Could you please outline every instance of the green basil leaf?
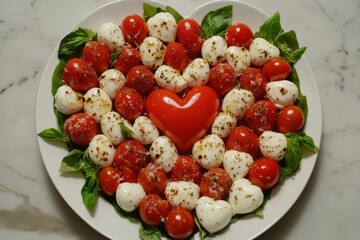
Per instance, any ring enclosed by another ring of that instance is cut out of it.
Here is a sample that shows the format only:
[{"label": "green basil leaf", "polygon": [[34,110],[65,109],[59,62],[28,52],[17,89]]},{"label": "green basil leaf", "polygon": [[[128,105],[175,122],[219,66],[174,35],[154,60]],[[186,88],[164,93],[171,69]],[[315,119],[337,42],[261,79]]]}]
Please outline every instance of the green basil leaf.
[{"label": "green basil leaf", "polygon": [[69,137],[65,134],[58,130],[54,128],[48,128],[50,129],[46,129],[39,133],[38,132],[38,136],[42,137],[43,138],[51,139],[55,140],[59,140],[66,143],[70,141]]},{"label": "green basil leaf", "polygon": [[112,69],[117,59],[118,59],[122,52],[121,50],[117,50],[117,51],[111,53],[111,62],[110,64]]},{"label": "green basil leaf", "polygon": [[98,178],[96,174],[94,174],[92,175],[86,179],[86,181],[82,189],[81,188],[81,193],[83,201],[83,202],[89,211],[93,211],[95,207],[97,201],[99,189],[99,185]]},{"label": "green basil leaf", "polygon": [[306,121],[308,113],[308,109],[307,100],[306,96],[302,94],[301,90],[300,81],[297,71],[295,67],[292,67],[292,71],[290,76],[289,79],[291,81],[297,86],[298,90],[298,98],[295,103],[298,107],[300,107],[304,114],[305,120]]},{"label": "green basil leaf", "polygon": [[201,23],[201,34],[204,39],[206,39],[216,35],[222,36],[224,37],[227,29],[232,25],[232,14],[233,6],[231,5],[227,5],[229,6],[226,6],[210,12],[206,14]]},{"label": "green basil leaf", "polygon": [[80,57],[82,49],[87,42],[94,40],[98,37],[97,36],[92,30],[80,27],[76,30],[66,35],[60,42],[60,44],[58,52],[58,58],[61,60],[65,60],[65,61],[75,57]]},{"label": "green basil leaf", "polygon": [[75,149],[74,149],[65,156],[62,161],[61,164],[59,171],[62,172],[74,172],[82,170],[82,160],[83,152],[79,150]]},{"label": "green basil leaf", "polygon": [[126,139],[131,139],[133,134],[133,131],[127,127],[121,122],[119,123],[120,127],[122,136]]},{"label": "green basil leaf", "polygon": [[144,2],[143,5],[143,16],[145,21],[147,22],[149,18],[150,18],[157,14],[157,13],[164,12],[164,10],[159,7],[156,7],[150,4]]},{"label": "green basil leaf", "polygon": [[57,65],[53,73],[52,78],[52,94],[54,97],[59,87],[63,85],[62,80],[62,73],[64,68],[66,64],[66,62],[64,61],[60,61]]},{"label": "green basil leaf", "polygon": [[153,227],[144,227],[142,223],[140,226],[139,233],[141,239],[144,240],[161,240],[161,232],[157,229],[159,228]]},{"label": "green basil leaf", "polygon": [[198,230],[200,238],[200,240],[204,240],[207,235],[208,235],[208,231],[202,226],[197,216],[195,214],[194,221],[195,219],[195,224]]},{"label": "green basil leaf", "polygon": [[259,31],[254,34],[254,38],[263,38],[267,40],[268,42],[273,43],[283,32],[283,31],[280,20],[280,16],[279,12],[276,12],[274,15],[269,18],[260,26]]},{"label": "green basil leaf", "polygon": [[309,150],[314,153],[318,152],[319,150],[317,146],[314,143],[313,139],[309,136],[304,133],[305,132],[301,132],[298,134],[298,138],[301,144]]},{"label": "green basil leaf", "polygon": [[291,174],[297,171],[300,165],[300,162],[302,158],[302,152],[301,145],[299,141],[296,137],[292,138],[288,138],[287,147],[287,151],[285,157],[286,166],[290,171]]},{"label": "green basil leaf", "polygon": [[[139,216],[138,211],[134,211],[129,213],[120,208],[115,199],[113,197],[112,201],[110,201],[113,207],[118,214],[119,216],[127,218],[130,222],[137,223],[139,223],[141,221]],[[107,197],[106,195],[105,198]]]},{"label": "green basil leaf", "polygon": [[183,19],[184,19],[182,15],[174,9],[172,7],[168,6],[166,6],[165,11],[169,13],[175,18],[176,22],[177,23]]},{"label": "green basil leaf", "polygon": [[304,53],[306,49],[306,47],[299,48],[299,45],[296,34],[292,29],[291,31],[285,32],[278,36],[274,42],[274,45],[278,47],[281,53],[281,56],[287,61],[291,64],[292,64],[298,61]]}]

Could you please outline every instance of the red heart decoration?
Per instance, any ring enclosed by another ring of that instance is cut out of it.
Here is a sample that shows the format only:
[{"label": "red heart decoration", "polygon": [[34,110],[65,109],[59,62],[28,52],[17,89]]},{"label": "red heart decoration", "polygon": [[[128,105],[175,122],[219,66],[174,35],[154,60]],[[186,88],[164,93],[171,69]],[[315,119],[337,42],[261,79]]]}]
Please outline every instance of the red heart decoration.
[{"label": "red heart decoration", "polygon": [[146,110],[149,117],[160,131],[172,140],[182,154],[186,154],[192,147],[194,143],[204,137],[215,119],[219,111],[220,102],[217,93],[212,88],[205,86],[199,86],[191,89],[183,98],[179,97],[176,93],[165,89],[161,89],[151,92],[146,101]]}]

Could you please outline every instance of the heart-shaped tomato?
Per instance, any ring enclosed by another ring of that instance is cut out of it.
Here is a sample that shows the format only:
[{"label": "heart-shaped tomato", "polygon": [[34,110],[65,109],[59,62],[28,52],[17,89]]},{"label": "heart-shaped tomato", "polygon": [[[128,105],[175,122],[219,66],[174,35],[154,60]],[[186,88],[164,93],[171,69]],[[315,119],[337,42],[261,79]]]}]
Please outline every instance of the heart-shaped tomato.
[{"label": "heart-shaped tomato", "polygon": [[219,111],[220,102],[216,92],[211,88],[207,86],[199,86],[191,89],[183,98],[179,97],[176,93],[165,89],[161,89],[151,92],[146,101],[146,108],[147,114],[161,132],[170,138],[177,147],[181,153],[188,153],[188,152],[196,141],[204,137],[215,119]]}]

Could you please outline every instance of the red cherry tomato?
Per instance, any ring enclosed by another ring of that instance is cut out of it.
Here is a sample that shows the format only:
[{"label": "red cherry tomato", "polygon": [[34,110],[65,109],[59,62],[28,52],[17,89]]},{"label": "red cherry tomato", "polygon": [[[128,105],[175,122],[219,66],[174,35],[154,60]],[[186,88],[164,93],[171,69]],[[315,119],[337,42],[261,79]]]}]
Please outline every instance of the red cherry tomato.
[{"label": "red cherry tomato", "polygon": [[280,112],[277,119],[277,127],[278,131],[284,134],[288,132],[298,132],[303,128],[305,120],[304,114],[302,110],[297,106],[293,105],[289,105],[289,106],[284,107]]},{"label": "red cherry tomato", "polygon": [[262,71],[267,78],[271,81],[285,80],[290,74],[292,69],[289,63],[285,60],[281,58],[275,58],[266,62],[262,68]]},{"label": "red cherry tomato", "polygon": [[138,182],[142,185],[144,189],[147,194],[154,193],[159,195],[163,195],[163,193],[168,182],[168,179],[165,171],[160,165],[152,163],[150,163],[145,167],[140,170],[138,177]]},{"label": "red cherry tomato", "polygon": [[226,142],[226,148],[240,151],[248,153],[254,158],[256,158],[259,153],[259,140],[257,135],[249,128],[245,126],[239,126],[232,130]]},{"label": "red cherry tomato", "polygon": [[164,220],[170,211],[171,210],[171,206],[167,201],[162,199],[159,195],[155,194],[147,194],[142,200],[139,205],[139,214],[142,220],[147,224],[151,226],[156,226],[161,224]]},{"label": "red cherry tomato", "polygon": [[97,134],[98,131],[97,124],[94,118],[89,115],[85,113],[75,113],[65,120],[64,124],[64,128],[65,132],[68,136],[76,145],[81,146],[88,146],[93,137]]},{"label": "red cherry tomato", "polygon": [[140,16],[136,14],[132,14],[124,18],[124,19],[121,24],[121,29],[123,34],[126,41],[126,42],[130,43],[133,47],[138,47],[148,35],[148,28],[146,23],[144,19]]},{"label": "red cherry tomato", "polygon": [[268,82],[268,80],[265,76],[261,71],[260,69],[256,68],[248,68],[244,70],[243,70],[241,75],[240,78],[240,84],[241,88],[242,88],[251,92],[252,92],[256,100],[259,100],[263,98],[266,93],[266,86]]},{"label": "red cherry tomato", "polygon": [[223,96],[233,88],[236,84],[236,75],[235,71],[229,64],[225,63],[219,63],[212,68],[209,73],[209,86],[213,88],[218,94],[219,96]]},{"label": "red cherry tomato", "polygon": [[199,166],[194,160],[194,159],[188,156],[180,156],[175,162],[170,177],[171,181],[184,181],[193,182],[197,184],[199,184],[201,180],[202,176],[202,174],[201,170]]},{"label": "red cherry tomato", "polygon": [[101,169],[101,170],[98,177],[99,181],[99,184],[101,189],[105,194],[109,196],[113,196],[115,193],[121,181],[121,173],[116,168],[112,167],[105,167]]},{"label": "red cherry tomato", "polygon": [[133,171],[127,168],[123,168],[121,172],[122,178],[122,182],[136,183],[137,181],[137,173],[136,173]]},{"label": "red cherry tomato", "polygon": [[128,169],[132,171],[136,174],[140,171],[140,169],[146,165],[146,150],[144,146],[137,140],[133,139],[129,139],[121,142],[117,148],[114,155],[114,163],[117,168],[121,171],[125,170],[123,169]]},{"label": "red cherry tomato", "polygon": [[232,184],[232,180],[229,174],[222,168],[213,168],[204,174],[200,184],[200,192],[202,196],[207,196],[212,198],[216,200],[223,199],[227,196],[230,190]]},{"label": "red cherry tomato", "polygon": [[177,208],[172,209],[169,213],[166,218],[165,224],[165,228],[167,232],[172,238],[177,239],[185,239],[189,237],[192,233],[195,227],[195,223],[193,215],[187,210],[186,209],[177,207]]},{"label": "red cherry tomato", "polygon": [[109,48],[103,43],[96,41],[91,41],[86,43],[83,49],[82,53],[82,57],[85,61],[89,63],[91,67],[93,67],[97,73],[99,75],[108,69],[110,65],[111,59],[111,54]]},{"label": "red cherry tomato", "polygon": [[203,40],[201,36],[201,30],[200,26],[197,22],[196,20],[189,18],[185,18],[178,22],[177,29],[177,38],[180,43],[184,46],[187,51],[188,55],[192,58],[194,58],[200,56],[203,42]]},{"label": "red cherry tomato", "polygon": [[139,64],[141,60],[141,58],[140,54],[138,50],[130,46],[126,45],[121,47],[121,52],[117,59],[115,61],[113,65],[114,68],[120,71],[125,74],[127,74],[131,68]]},{"label": "red cherry tomato", "polygon": [[169,42],[167,46],[164,58],[164,62],[165,64],[174,68],[181,72],[185,69],[188,64],[190,60],[188,56],[185,48],[181,43],[177,42]]},{"label": "red cherry tomato", "polygon": [[260,135],[265,131],[269,131],[274,129],[276,125],[277,119],[277,109],[275,105],[272,101],[268,100],[260,100],[251,105],[246,112],[245,117],[245,122],[248,127],[253,130],[256,134]]},{"label": "red cherry tomato", "polygon": [[99,83],[96,71],[91,67],[89,63],[82,59],[77,58],[73,58],[68,61],[65,66],[62,74],[62,78],[64,81],[66,85],[70,86],[73,90],[78,91],[86,91],[94,87],[97,87]]},{"label": "red cherry tomato", "polygon": [[133,89],[128,87],[123,87],[117,94],[114,101],[114,106],[117,112],[118,112],[125,118],[130,121],[134,120],[138,117],[142,115],[145,107],[145,101],[143,97],[142,97],[140,93]]},{"label": "red cherry tomato", "polygon": [[127,86],[134,89],[138,92],[144,95],[146,95],[151,92],[154,88],[156,84],[154,75],[151,70],[146,67],[142,65],[140,65],[132,67],[126,76],[126,86]]},{"label": "red cherry tomato", "polygon": [[251,43],[253,39],[253,35],[252,31],[246,24],[242,23],[236,23],[229,27],[227,31],[226,30],[225,39],[226,41],[228,46],[235,46],[249,48]]},{"label": "red cherry tomato", "polygon": [[278,181],[281,175],[281,169],[277,161],[271,158],[260,158],[262,159],[255,160],[253,164],[251,165],[249,169],[248,178],[252,183],[253,184],[259,187],[264,190],[273,187]]}]

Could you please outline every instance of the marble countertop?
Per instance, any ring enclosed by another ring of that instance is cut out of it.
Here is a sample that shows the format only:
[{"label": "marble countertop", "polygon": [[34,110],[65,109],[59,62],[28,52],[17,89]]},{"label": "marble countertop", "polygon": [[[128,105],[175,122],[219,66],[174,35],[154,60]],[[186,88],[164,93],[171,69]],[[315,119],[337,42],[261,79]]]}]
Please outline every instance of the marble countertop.
[{"label": "marble countertop", "polygon": [[[254,5],[269,13],[280,12],[283,22],[296,31],[300,44],[308,47],[306,56],[314,72],[320,92],[323,111],[323,131],[319,157],[313,173],[305,189],[299,199],[286,215],[258,239],[354,239],[360,235],[360,214],[359,210],[360,194],[360,183],[359,179],[360,159],[356,148],[360,139],[360,43],[360,0],[337,1],[333,0],[273,0],[248,0]],[[38,146],[35,125],[35,115],[37,92],[43,70],[54,48],[71,27],[90,11],[110,1],[104,0],[68,0],[56,1],[34,0],[30,1],[16,0],[10,1],[0,0],[0,235],[2,239],[104,239],[101,235],[91,228],[75,214],[63,200],[51,182],[43,163]],[[177,9],[181,12],[186,12],[207,1],[203,0],[187,0],[192,4],[183,4]],[[162,1],[172,6],[177,0]]]}]

